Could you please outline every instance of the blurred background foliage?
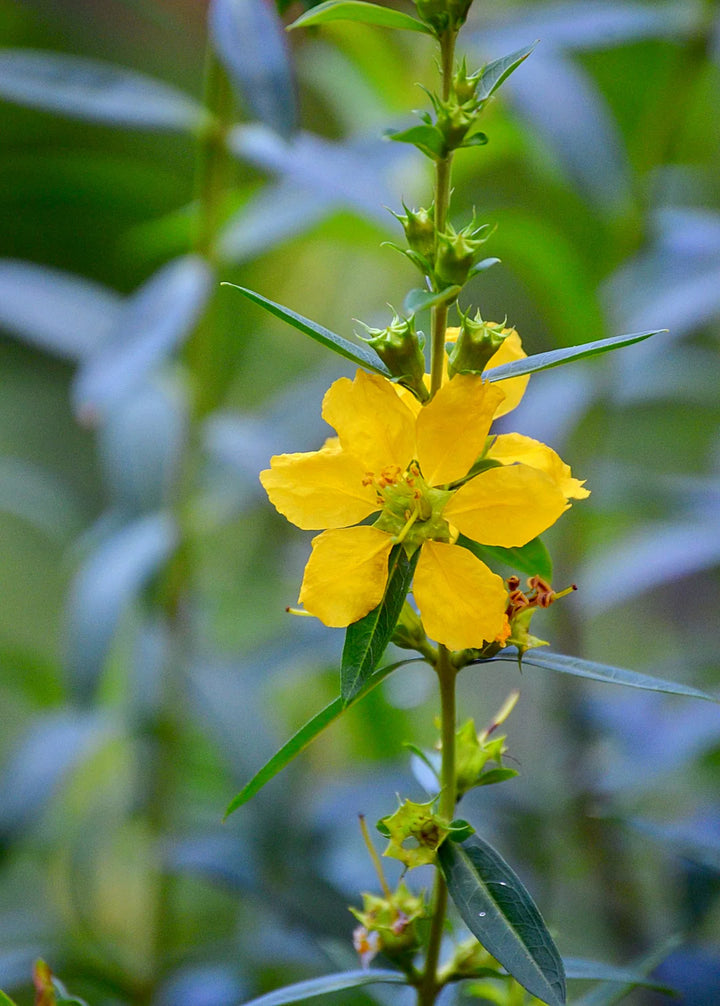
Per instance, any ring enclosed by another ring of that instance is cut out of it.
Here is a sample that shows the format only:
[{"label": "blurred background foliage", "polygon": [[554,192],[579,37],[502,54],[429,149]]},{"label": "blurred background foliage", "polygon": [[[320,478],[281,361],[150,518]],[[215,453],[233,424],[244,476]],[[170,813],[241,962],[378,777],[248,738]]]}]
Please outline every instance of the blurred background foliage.
[{"label": "blurred background foliage", "polygon": [[[393,809],[395,791],[419,797],[401,741],[432,744],[434,705],[430,672],[406,667],[355,708],[252,802],[223,824],[223,807],[249,776],[299,724],[337,694],[341,634],[283,613],[294,600],[310,539],[278,518],[259,491],[257,474],[273,452],[313,448],[324,434],[318,411],[324,387],[347,367],[218,283],[240,282],[348,336],[355,318],[382,325],[416,280],[409,263],[380,242],[401,237],[388,211],[428,199],[429,167],[415,151],[382,140],[383,129],[408,124],[435,78],[429,39],[349,24],[293,33],[286,46],[275,13],[261,0],[201,3],[196,0],[0,0],[0,368],[0,986],[27,1004],[32,960],[41,954],[74,992],[96,1005],[228,1006],[281,983],[352,965],[350,902],[376,883],[355,822],[358,811],[373,820]],[[593,491],[549,535],[557,589],[576,581],[580,590],[533,627],[554,649],[717,690],[720,524],[720,117],[720,4],[709,0],[476,1],[461,42],[472,67],[540,38],[537,50],[491,104],[484,123],[491,144],[456,157],[454,222],[461,227],[473,210],[497,228],[487,251],[503,260],[471,290],[484,316],[517,325],[530,353],[655,326],[670,332],[609,357],[537,375],[509,427],[550,442]],[[513,686],[523,693],[507,729],[519,780],[468,795],[467,815],[506,854],[538,900],[564,954],[626,963],[666,946],[658,976],[681,990],[685,1006],[720,1002],[720,726],[716,707],[502,665],[461,675],[462,711],[483,724]],[[380,991],[323,1002],[405,1002]],[[219,118],[221,132],[203,130],[205,101]],[[631,1002],[660,1003],[659,995],[634,992]]]}]

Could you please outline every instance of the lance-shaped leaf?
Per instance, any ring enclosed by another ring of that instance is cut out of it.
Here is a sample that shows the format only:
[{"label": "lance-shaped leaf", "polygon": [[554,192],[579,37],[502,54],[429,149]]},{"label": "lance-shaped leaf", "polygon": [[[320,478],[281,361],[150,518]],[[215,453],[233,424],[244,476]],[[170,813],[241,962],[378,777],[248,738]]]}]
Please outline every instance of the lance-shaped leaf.
[{"label": "lance-shaped leaf", "polygon": [[448,152],[445,139],[441,131],[431,124],[419,124],[400,131],[387,131],[386,135],[389,139],[414,145],[425,155],[434,160],[439,160],[445,157]]},{"label": "lance-shaped leaf", "polygon": [[562,1006],[565,1002],[565,976],[562,960],[535,904],[517,876],[499,854],[491,846],[475,835],[462,844],[446,840],[438,849],[438,860],[451,896],[466,925],[486,949],[524,988],[549,1006]]},{"label": "lance-shaped leaf", "polygon": [[391,377],[389,370],[374,353],[362,346],[356,345],[318,324],[277,303],[270,300],[255,292],[228,282],[220,284],[239,290],[243,295],[269,312],[333,351],[344,357],[357,365],[378,373],[385,377]]},{"label": "lance-shaped leaf", "polygon": [[564,963],[567,980],[600,981],[618,983],[649,988],[667,994],[672,994],[672,990],[667,986],[648,978],[646,972],[632,966],[619,966],[585,959],[565,957]]},{"label": "lance-shaped leaf", "polygon": [[264,122],[282,135],[289,136],[297,126],[297,102],[289,52],[281,23],[272,5],[264,0],[212,0],[208,14],[208,24],[215,46],[230,77],[254,117]]},{"label": "lance-shaped leaf", "polygon": [[281,1006],[285,1004],[303,1001],[330,993],[377,983],[408,985],[408,977],[399,972],[387,970],[358,969],[358,970],[336,973],[305,981],[283,988],[246,1002],[242,1006]]},{"label": "lance-shaped leaf", "polygon": [[428,25],[400,11],[359,0],[327,0],[303,14],[290,25],[289,29],[312,26],[342,20],[404,30],[411,30],[429,34],[434,34]]},{"label": "lance-shaped leaf", "polygon": [[0,990],[0,1006],[16,1006],[13,1000],[10,999],[5,993]]},{"label": "lance-shaped leaf", "polygon": [[523,546],[513,547],[488,546],[477,543],[462,536],[462,544],[493,569],[498,561],[517,571],[531,576],[538,575],[550,583],[552,579],[553,566],[551,555],[539,536],[535,538]]},{"label": "lance-shaped leaf", "polygon": [[422,658],[416,657],[399,661],[379,669],[368,678],[363,686],[348,703],[344,703],[341,697],[335,699],[321,710],[301,727],[264,765],[232,800],[225,813],[225,818],[248,801],[301,752],[328,726],[338,718],[343,712],[370,692],[390,674],[400,667],[411,663],[422,662]]},{"label": "lance-shaped leaf", "polygon": [[443,303],[451,303],[461,291],[461,286],[454,285],[439,291],[431,291],[418,288],[410,290],[404,301],[404,308],[406,312],[415,314]]},{"label": "lance-shaped leaf", "polygon": [[554,350],[534,355],[489,369],[483,373],[489,381],[493,382],[521,376],[561,365],[573,361],[600,354],[645,340],[666,330],[656,330],[644,332],[628,334],[595,341],[582,345]]},{"label": "lance-shaped leaf", "polygon": [[482,73],[477,89],[477,99],[481,101],[487,100],[522,62],[532,53],[538,44],[538,39],[531,44],[508,55],[492,61],[483,68]]},{"label": "lance-shaped leaf", "polygon": [[[603,664],[567,655],[532,650],[523,655],[523,664],[557,671],[602,682],[621,684],[629,687],[696,698],[714,702],[720,702],[720,698],[690,686],[622,668]],[[517,663],[517,656],[499,655],[493,660],[511,660]]]},{"label": "lance-shaped leaf", "polygon": [[392,551],[389,559],[388,580],[384,596],[380,604],[365,616],[348,627],[342,656],[341,671],[341,695],[346,704],[353,699],[377,666],[387,646],[394,631],[410,586],[419,554],[419,549],[409,560],[402,545],[396,545]]},{"label": "lance-shaped leaf", "polygon": [[95,122],[154,130],[198,131],[210,122],[209,112],[191,98],[163,82],[119,66],[93,59],[52,52],[17,49],[2,49],[0,53],[0,96],[17,103]]}]

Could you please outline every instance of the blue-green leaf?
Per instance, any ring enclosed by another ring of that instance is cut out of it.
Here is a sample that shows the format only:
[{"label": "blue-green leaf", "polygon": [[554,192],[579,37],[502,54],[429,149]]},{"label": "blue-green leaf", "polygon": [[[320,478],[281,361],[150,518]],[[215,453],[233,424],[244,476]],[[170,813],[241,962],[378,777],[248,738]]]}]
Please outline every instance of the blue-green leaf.
[{"label": "blue-green leaf", "polygon": [[418,288],[411,290],[406,296],[404,302],[404,307],[406,312],[415,314],[424,310],[428,310],[439,304],[453,301],[460,292],[462,288],[457,285],[453,285],[438,292],[425,290]]},{"label": "blue-green leaf", "polygon": [[534,50],[538,43],[538,39],[531,44],[508,55],[492,61],[483,67],[476,94],[479,101],[485,101],[493,94],[510,75]]},{"label": "blue-green leaf", "polygon": [[566,977],[569,980],[620,982],[635,986],[640,986],[671,994],[671,990],[667,986],[649,979],[644,971],[630,967],[618,966],[590,960],[565,957],[564,962]]},{"label": "blue-green leaf", "polygon": [[499,264],[501,260],[496,257],[488,257],[478,262],[472,266],[468,273],[468,279],[473,277],[497,264]]},{"label": "blue-green leaf", "polygon": [[617,336],[572,347],[568,347],[530,356],[526,358],[492,368],[484,372],[484,376],[491,382],[517,377],[558,366],[570,362],[603,353],[639,342],[665,330],[655,330],[644,332]]},{"label": "blue-green leaf", "polygon": [[[522,655],[523,666],[529,665],[556,671],[602,682],[620,684],[634,688],[696,698],[714,702],[720,702],[720,698],[687,685],[658,678],[626,669],[607,665],[570,656],[545,651],[531,650]],[[492,660],[517,661],[517,656],[500,654]]]},{"label": "blue-green leaf", "polygon": [[289,53],[281,23],[272,5],[263,0],[212,0],[208,14],[208,24],[215,46],[229,75],[254,117],[268,125],[281,135],[288,136],[297,128],[297,109],[296,90]]},{"label": "blue-green leaf", "polygon": [[209,113],[194,100],[165,83],[119,66],[97,60],[65,54],[26,49],[1,49],[0,54],[0,96],[17,103],[96,122],[154,130],[198,131],[209,123]]},{"label": "blue-green leaf", "polygon": [[387,131],[386,135],[389,139],[414,145],[423,153],[432,159],[437,160],[444,158],[447,154],[447,148],[445,139],[441,131],[431,124],[420,124],[401,131]]},{"label": "blue-green leaf", "polygon": [[475,835],[461,845],[448,840],[439,847],[438,860],[451,896],[466,925],[488,951],[524,988],[549,1006],[565,1006],[565,978],[563,964],[556,947],[535,904],[519,879],[502,857],[487,843]]},{"label": "blue-green leaf", "polygon": [[289,29],[321,24],[342,20],[404,30],[411,30],[430,34],[434,34],[428,25],[400,11],[359,0],[328,0],[312,8],[298,18],[290,25]]},{"label": "blue-green leaf", "polygon": [[318,324],[277,303],[270,300],[255,292],[234,284],[226,282],[220,285],[232,287],[276,317],[280,318],[298,330],[308,335],[316,341],[359,366],[387,377],[391,376],[389,371],[379,358],[364,346],[356,345]]},{"label": "blue-green leaf", "polygon": [[388,665],[374,672],[367,680],[355,697],[346,704],[339,696],[321,710],[301,727],[265,764],[248,782],[229,804],[225,814],[225,818],[248,801],[301,752],[328,726],[348,708],[353,705],[371,691],[395,670],[410,663],[422,662],[422,658],[414,657]]},{"label": "blue-green leaf", "polygon": [[384,596],[380,604],[365,616],[348,627],[342,656],[341,671],[341,697],[346,704],[353,699],[362,688],[370,674],[374,671],[389,642],[398,620],[411,583],[419,552],[415,552],[409,560],[402,545],[396,545],[389,556],[388,580]]},{"label": "blue-green leaf", "polygon": [[357,969],[359,970],[336,973],[305,981],[283,988],[246,1002],[241,1006],[281,1006],[285,1004],[303,1001],[330,993],[377,983],[408,985],[407,977],[400,972],[385,970]]}]

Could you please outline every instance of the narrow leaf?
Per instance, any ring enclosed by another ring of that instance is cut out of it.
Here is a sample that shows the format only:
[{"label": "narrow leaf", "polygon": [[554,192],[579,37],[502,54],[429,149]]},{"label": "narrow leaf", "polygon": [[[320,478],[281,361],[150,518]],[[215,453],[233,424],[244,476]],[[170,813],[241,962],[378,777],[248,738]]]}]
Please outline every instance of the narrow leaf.
[{"label": "narrow leaf", "polygon": [[610,964],[577,958],[563,958],[567,980],[601,981],[620,982],[650,988],[668,994],[672,994],[672,990],[668,987],[652,980],[641,970],[636,970],[631,967],[616,966]]},{"label": "narrow leaf", "polygon": [[358,969],[324,976],[308,980],[283,988],[246,1002],[242,1006],[280,1006],[284,1004],[297,1002],[335,992],[377,983],[407,985],[407,977],[400,972],[385,970]]},{"label": "narrow leaf", "polygon": [[[658,678],[626,669],[602,664],[567,655],[532,650],[523,655],[523,665],[530,665],[607,683],[621,684],[629,687],[696,698],[714,702],[720,702],[720,698],[687,685]],[[517,656],[499,655],[491,659],[517,662]]]},{"label": "narrow leaf", "polygon": [[512,547],[488,546],[479,544],[462,536],[462,544],[493,569],[499,562],[516,571],[530,576],[539,575],[548,582],[552,581],[553,568],[552,559],[548,550],[540,537],[534,538],[524,546]]},{"label": "narrow leaf", "polygon": [[209,123],[209,113],[192,99],[163,82],[109,63],[83,57],[25,49],[1,49],[0,54],[0,96],[22,105],[39,108],[77,118],[108,124],[162,130],[197,131]]},{"label": "narrow leaf", "polygon": [[386,135],[389,139],[414,145],[423,153],[435,160],[441,159],[446,156],[447,150],[445,139],[440,131],[434,126],[427,124],[420,124],[401,131],[387,131]]},{"label": "narrow leaf", "polygon": [[252,291],[235,284],[225,282],[221,284],[238,290],[245,296],[275,316],[285,321],[293,327],[309,336],[316,341],[359,366],[366,368],[387,377],[391,376],[389,371],[378,357],[368,349],[360,345],[356,345],[318,324]]},{"label": "narrow leaf", "polygon": [[472,266],[468,273],[468,279],[469,279],[495,265],[500,263],[500,259],[496,257],[489,257],[478,262]]},{"label": "narrow leaf", "polygon": [[483,102],[492,95],[518,66],[533,52],[537,45],[539,40],[535,40],[532,44],[491,62],[484,67],[477,89],[477,99]]},{"label": "narrow leaf", "polygon": [[10,999],[5,993],[0,990],[0,1006],[16,1006],[13,1000]]},{"label": "narrow leaf", "polygon": [[233,83],[254,117],[265,123],[281,135],[288,136],[296,129],[298,116],[295,84],[292,73],[290,56],[283,29],[273,5],[263,0],[212,0],[208,14],[208,24],[215,47]]},{"label": "narrow leaf", "polygon": [[600,354],[642,341],[666,330],[655,330],[646,332],[623,335],[596,341],[577,346],[564,348],[530,356],[526,358],[486,370],[485,377],[492,382],[520,376],[555,367],[565,363]]},{"label": "narrow leaf", "polygon": [[400,11],[359,0],[327,0],[300,16],[289,26],[288,30],[342,20],[412,31],[434,34],[428,25]]},{"label": "narrow leaf", "polygon": [[248,801],[301,752],[328,726],[348,708],[353,705],[371,691],[396,669],[409,663],[422,662],[422,658],[417,657],[404,660],[385,666],[372,674],[360,691],[346,705],[339,696],[321,710],[301,727],[264,765],[232,800],[225,813],[226,818],[237,809]]},{"label": "narrow leaf", "polygon": [[396,545],[390,554],[387,585],[383,599],[379,605],[365,616],[348,627],[342,656],[341,671],[341,697],[347,704],[358,692],[377,666],[389,642],[398,620],[411,583],[419,551],[409,560],[402,545]]},{"label": "narrow leaf", "polygon": [[415,314],[424,310],[428,310],[437,305],[447,302],[453,301],[462,289],[459,285],[454,285],[437,292],[417,288],[410,291],[405,298],[404,305],[406,312]]},{"label": "narrow leaf", "polygon": [[493,957],[529,992],[550,1006],[562,1006],[565,1002],[565,980],[563,964],[555,945],[535,904],[517,876],[495,850],[476,835],[460,845],[450,841],[443,842],[438,851],[439,864],[446,880],[449,892],[466,925]]}]

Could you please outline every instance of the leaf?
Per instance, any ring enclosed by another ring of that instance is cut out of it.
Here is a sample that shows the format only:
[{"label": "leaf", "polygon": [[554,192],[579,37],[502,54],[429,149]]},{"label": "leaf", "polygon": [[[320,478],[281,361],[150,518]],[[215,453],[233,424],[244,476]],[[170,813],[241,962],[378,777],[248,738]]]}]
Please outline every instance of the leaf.
[{"label": "leaf", "polygon": [[[530,665],[602,682],[620,684],[634,688],[696,698],[714,702],[720,702],[720,698],[683,684],[669,681],[626,669],[602,664],[575,657],[545,651],[541,653],[533,650],[523,654],[523,666]],[[492,660],[517,661],[517,657],[499,655]]]},{"label": "leaf", "polygon": [[537,575],[551,583],[553,571],[552,559],[548,550],[540,537],[534,538],[524,546],[516,547],[487,546],[475,542],[462,536],[462,544],[493,569],[498,561],[516,571],[532,576]]},{"label": "leaf", "polygon": [[359,366],[366,368],[387,377],[391,376],[389,371],[378,357],[365,347],[354,344],[316,323],[250,290],[232,283],[225,282],[220,285],[231,287],[238,290],[245,296],[275,316],[285,321],[293,327],[308,335],[316,341]]},{"label": "leaf", "polygon": [[485,146],[489,141],[487,134],[480,132],[476,132],[466,137],[459,146],[459,148],[471,148]]},{"label": "leaf", "polygon": [[327,0],[303,14],[288,26],[288,30],[340,20],[350,21],[404,30],[411,30],[429,34],[434,34],[427,24],[399,11],[359,0]]},{"label": "leaf", "polygon": [[492,95],[513,72],[535,49],[539,40],[536,40],[531,44],[508,55],[494,60],[484,66],[476,92],[478,100],[485,101]]},{"label": "leaf", "polygon": [[447,154],[447,148],[444,136],[435,126],[427,124],[420,124],[401,131],[387,131],[385,135],[392,140],[407,143],[414,145],[423,153],[432,159],[437,160],[444,158]]},{"label": "leaf", "polygon": [[642,341],[666,330],[655,330],[612,337],[572,347],[568,347],[530,356],[526,358],[492,368],[485,372],[485,377],[492,382],[520,376],[551,368],[580,359],[600,354]]},{"label": "leaf", "polygon": [[489,257],[478,262],[472,266],[468,273],[468,280],[481,272],[482,272],[501,262],[500,258],[494,257]]},{"label": "leaf", "polygon": [[411,663],[422,662],[423,658],[417,657],[402,660],[382,668],[373,673],[358,693],[346,705],[339,696],[321,710],[301,727],[264,765],[232,800],[225,813],[225,819],[241,806],[247,802],[316,738],[328,726],[344,712],[371,691],[391,673],[400,667]]},{"label": "leaf", "polygon": [[296,89],[289,52],[282,25],[272,5],[264,0],[212,0],[208,13],[208,25],[216,49],[232,81],[254,117],[265,123],[281,135],[289,136],[297,129],[298,117]]},{"label": "leaf", "polygon": [[408,985],[408,978],[400,972],[387,970],[357,969],[359,970],[342,972],[300,982],[275,991],[246,1002],[241,1006],[278,1006],[352,988],[378,983]]},{"label": "leaf", "polygon": [[393,634],[410,586],[419,554],[418,549],[409,560],[402,545],[396,545],[390,554],[387,584],[382,602],[365,616],[347,628],[341,666],[341,697],[346,704],[353,699],[377,666]]},{"label": "leaf", "polygon": [[3,258],[0,262],[0,325],[29,344],[60,357],[74,361],[82,359],[99,346],[109,334],[121,310],[122,300],[115,292],[89,280],[33,263]]},{"label": "leaf", "polygon": [[177,541],[177,529],[174,519],[167,513],[161,511],[148,514],[131,523],[112,530],[89,556],[76,575],[68,602],[67,660],[76,690],[85,697],[92,693],[101,672],[118,623],[127,605],[169,557]]},{"label": "leaf", "polygon": [[629,967],[617,966],[601,962],[576,958],[563,958],[567,980],[621,982],[653,989],[668,994],[672,994],[672,990],[662,984],[649,979],[645,972]]},{"label": "leaf", "polygon": [[[651,984],[642,977],[653,971],[679,943],[680,939],[676,936],[672,936],[660,944],[654,947],[645,955],[630,966],[634,976],[630,979],[615,980],[611,978],[602,979],[602,984],[595,987],[580,999],[575,1000],[575,1006],[612,1006],[624,999],[629,992],[637,986]],[[651,987],[660,987],[656,985]]]},{"label": "leaf", "polygon": [[425,290],[420,288],[412,289],[407,295],[404,301],[404,307],[406,312],[415,314],[424,310],[428,310],[437,305],[454,300],[460,292],[463,287],[457,285],[453,285],[438,292]]},{"label": "leaf", "polygon": [[211,290],[212,273],[208,264],[201,257],[189,255],[170,262],[157,271],[126,303],[117,320],[112,333],[96,352],[87,358],[76,376],[73,389],[74,404],[80,419],[93,422],[151,373],[190,333],[205,306]]},{"label": "leaf", "polygon": [[0,1006],[16,1006],[13,1000],[10,999],[5,993],[0,990]]},{"label": "leaf", "polygon": [[565,1002],[565,978],[562,960],[538,910],[521,881],[497,852],[476,835],[461,845],[447,840],[438,849],[438,860],[452,898],[467,926],[488,951],[527,991],[551,1006],[562,1006]]},{"label": "leaf", "polygon": [[154,130],[198,131],[209,124],[209,113],[190,97],[161,81],[110,63],[78,56],[27,49],[0,49],[0,96],[20,104],[95,122]]}]

